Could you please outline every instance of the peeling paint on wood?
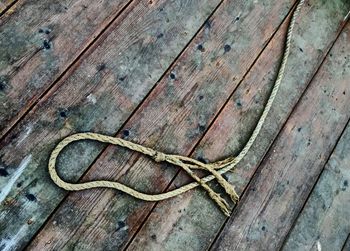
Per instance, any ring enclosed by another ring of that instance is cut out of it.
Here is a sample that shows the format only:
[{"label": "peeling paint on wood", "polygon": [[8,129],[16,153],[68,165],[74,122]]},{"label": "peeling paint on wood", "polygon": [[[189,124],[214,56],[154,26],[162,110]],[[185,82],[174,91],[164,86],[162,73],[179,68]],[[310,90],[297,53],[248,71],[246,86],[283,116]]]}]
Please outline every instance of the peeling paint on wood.
[{"label": "peeling paint on wood", "polygon": [[0,247],[2,251],[10,251],[15,249],[17,245],[17,244],[26,233],[26,232],[28,229],[28,225],[24,225],[18,230],[19,231],[12,236],[11,236],[4,238],[1,239],[0,243]]},{"label": "peeling paint on wood", "polygon": [[24,158],[16,169],[16,171],[15,171],[1,188],[0,197],[0,203],[1,203],[5,200],[7,196],[10,192],[13,186],[16,182],[20,176],[21,176],[25,169],[28,165],[31,159],[31,155],[29,155]]}]

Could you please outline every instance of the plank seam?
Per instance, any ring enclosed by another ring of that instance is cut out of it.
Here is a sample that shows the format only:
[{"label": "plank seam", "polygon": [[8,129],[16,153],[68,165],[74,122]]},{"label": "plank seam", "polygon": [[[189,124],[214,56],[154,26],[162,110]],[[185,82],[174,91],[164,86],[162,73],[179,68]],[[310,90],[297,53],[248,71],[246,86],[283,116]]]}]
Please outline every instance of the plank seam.
[{"label": "plank seam", "polygon": [[[184,47],[174,59],[172,63],[168,66],[164,72],[145,96],[143,100],[139,103],[129,116],[119,128],[115,134],[119,134],[134,115],[144,103],[157,86],[159,82],[163,79],[178,60],[182,56],[184,52],[195,38],[196,38],[199,33],[205,26],[207,22],[217,10],[224,0],[221,0],[217,6],[215,7],[213,11],[203,23]],[[28,247],[35,238],[39,232],[41,232],[51,218],[57,211],[60,207],[66,200],[70,193],[68,191],[65,196],[52,212],[41,226],[33,236],[27,244],[24,249],[27,249]],[[78,180],[79,181],[88,173],[90,169],[104,153],[109,145],[108,145],[101,150],[101,151]],[[8,130],[7,134],[11,131],[12,130]]]},{"label": "plank seam", "polygon": [[[307,203],[319,180],[321,176],[324,171],[325,167],[329,161],[330,158],[334,152],[337,145],[338,145],[339,141],[343,135],[345,131],[347,126],[350,126],[350,117],[349,119],[340,135],[335,144],[323,167],[307,197],[303,204],[303,205],[295,219],[290,229],[289,229],[287,234],[283,240],[282,244],[279,250],[282,250],[286,243],[286,242],[295,226],[297,221],[300,216],[301,212],[303,211]],[[350,10],[349,12],[344,19],[344,25],[342,29],[343,30],[347,24],[350,18]],[[332,46],[332,48],[336,41],[339,37],[342,32],[339,32],[338,36],[337,34],[337,37]],[[350,233],[348,237],[349,239],[350,235]]]},{"label": "plank seam", "polygon": [[350,242],[350,232],[346,239],[343,245],[341,250],[344,251],[346,251],[345,248],[348,242],[349,240]]},{"label": "plank seam", "polygon": [[[189,156],[191,156],[200,143],[214,123],[226,106],[228,102],[232,99],[232,97],[238,88],[244,80],[259,59],[263,53],[283,24],[297,4],[297,0],[290,9],[279,25],[268,40],[263,48],[259,53],[245,73],[242,78],[224,103],[218,111],[207,128],[206,129],[202,136],[199,138],[197,143],[193,146],[191,152],[190,150]],[[139,232],[147,221],[148,219],[159,202],[155,202],[150,211],[139,227],[136,232],[130,240],[123,250],[127,250],[130,245],[136,237]],[[169,189],[169,188],[177,177],[181,172],[180,168],[177,173],[174,176],[166,187],[163,191],[164,192]]]},{"label": "plank seam", "polygon": [[[85,55],[89,50],[93,48],[93,46],[98,45],[100,41],[99,41],[105,34],[109,27],[111,27],[125,10],[129,7],[134,0],[129,0],[115,15],[97,35],[86,46],[72,61],[62,72],[61,74],[48,85],[46,89],[43,90],[41,94],[36,97],[34,102],[18,112],[19,116],[18,118],[15,117],[11,119],[10,124],[12,123],[9,128],[5,128],[3,134],[0,138],[0,142],[1,141],[25,118],[34,108],[42,99],[44,99],[55,86],[59,85],[58,83],[63,79],[64,79],[71,69],[74,69],[74,67]],[[39,49],[36,53],[37,53],[41,50]]]},{"label": "plank seam", "polygon": [[[261,165],[264,161],[268,152],[270,151],[272,146],[279,137],[282,131],[282,130],[286,125],[294,111],[296,107],[297,107],[304,96],[310,85],[319,71],[326,59],[334,45],[338,39],[344,28],[346,24],[345,22],[340,28],[336,37],[327,50],[319,66],[316,70],[306,87],[303,91],[299,98],[297,102],[293,107],[292,111],[288,114],[287,118],[281,127],[281,128],[276,136],[272,141],[266,150],[254,173],[248,183],[243,190],[241,197],[243,199],[244,196],[246,196],[247,190],[255,176],[259,174],[256,173],[261,169]],[[207,250],[212,250],[212,248],[215,243],[220,236],[220,235],[224,228],[230,218],[227,218],[218,232],[217,236],[213,239],[213,241]],[[231,216],[231,218],[234,213],[234,211],[233,212]],[[236,210],[236,205],[235,208]]]},{"label": "plank seam", "polygon": [[282,250],[286,243],[291,233],[291,232],[294,228],[301,214],[305,208],[307,203],[317,184],[324,171],[326,166],[334,152],[340,140],[344,134],[348,126],[350,126],[350,117],[349,117],[340,135],[337,139],[336,142],[332,148],[329,155],[326,160],[325,163],[321,169],[321,170],[314,183],[303,204],[303,205],[299,211],[292,224],[287,234],[283,239],[281,246],[278,250]]},{"label": "plank seam", "polygon": [[10,9],[20,0],[16,0],[14,1],[6,7],[0,12],[0,18]]}]

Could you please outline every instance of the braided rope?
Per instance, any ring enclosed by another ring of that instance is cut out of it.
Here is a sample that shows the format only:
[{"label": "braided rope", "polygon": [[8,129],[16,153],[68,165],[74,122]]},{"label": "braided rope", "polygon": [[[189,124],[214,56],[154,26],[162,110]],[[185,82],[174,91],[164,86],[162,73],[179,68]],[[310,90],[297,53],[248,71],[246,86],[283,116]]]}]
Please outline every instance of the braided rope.
[{"label": "braided rope", "polygon": [[[296,19],[305,0],[300,0],[294,12],[289,25],[283,57],[274,86],[260,118],[253,132],[248,141],[238,156],[211,163],[205,164],[192,158],[184,156],[163,153],[155,150],[123,139],[90,132],[74,134],[65,138],[55,147],[50,156],[48,167],[51,178],[57,186],[70,191],[76,191],[94,188],[99,188],[103,187],[116,189],[139,199],[147,201],[159,201],[174,197],[190,190],[198,186],[202,186],[207,191],[209,195],[218,205],[225,215],[230,216],[229,204],[217,193],[212,190],[207,183],[215,178],[235,204],[238,202],[239,197],[233,186],[224,179],[221,175],[232,169],[245,157],[259,134],[279,89],[282,80],[290,51],[292,33]],[[72,143],[81,140],[92,140],[120,146],[146,155],[152,158],[157,162],[167,162],[180,167],[190,175],[196,181],[191,183],[170,191],[158,194],[149,194],[143,193],[118,182],[104,180],[90,181],[82,183],[69,183],[61,179],[57,173],[56,168],[56,160],[63,148]],[[201,169],[210,172],[211,174],[201,179],[192,171],[195,169]]]}]

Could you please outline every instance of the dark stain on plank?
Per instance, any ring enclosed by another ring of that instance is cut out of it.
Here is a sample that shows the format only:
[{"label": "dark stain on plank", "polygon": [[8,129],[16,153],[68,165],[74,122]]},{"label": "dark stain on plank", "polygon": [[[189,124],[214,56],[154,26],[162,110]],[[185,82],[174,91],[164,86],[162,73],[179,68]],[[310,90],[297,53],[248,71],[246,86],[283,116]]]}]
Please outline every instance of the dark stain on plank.
[{"label": "dark stain on plank", "polygon": [[[303,98],[283,129],[278,139],[270,150],[258,172],[254,177],[251,184],[256,184],[262,191],[247,194],[224,229],[214,246],[218,250],[224,250],[230,247],[235,246],[233,250],[250,249],[258,245],[263,249],[269,250],[274,249],[280,249],[284,239],[297,216],[317,178],[350,117],[349,103],[340,94],[339,88],[347,88],[347,79],[350,73],[348,68],[344,77],[334,74],[342,63],[344,51],[349,51],[349,46],[345,37],[350,33],[350,25],[340,36],[332,50],[333,57],[328,57],[320,69]],[[303,134],[299,134],[290,129],[301,123],[304,123]],[[325,98],[322,94],[322,87],[327,89],[331,93],[338,96],[338,100],[331,96]],[[312,138],[315,143],[312,147],[306,148],[303,144],[306,137]],[[263,234],[259,229],[261,224],[267,224],[271,234]],[[329,199],[324,200],[326,209],[330,207],[331,200],[328,196],[322,195]],[[324,113],[318,112],[318,107],[324,107]],[[280,151],[281,147],[290,149],[286,152]],[[290,186],[285,186],[286,180],[291,180]],[[279,233],[280,238],[275,238],[274,233]],[[336,189],[334,194],[340,194],[340,190]],[[299,231],[309,231],[307,227]],[[310,236],[311,232],[303,235]],[[333,60],[336,54],[337,59]],[[240,229],[250,229],[246,231]]]},{"label": "dark stain on plank", "polygon": [[205,52],[205,48],[204,47],[202,44],[198,44],[200,45],[197,45],[197,49],[202,52]]},{"label": "dark stain on plank", "polygon": [[[152,98],[147,100],[125,127],[130,128],[136,133],[131,139],[135,138],[139,142],[143,142],[148,146],[154,146],[167,152],[180,152],[190,148],[201,136],[198,125],[206,126],[215,115],[215,110],[219,108],[239,81],[231,82],[226,79],[231,79],[230,62],[235,68],[235,62],[230,59],[229,63],[225,62],[216,67],[216,62],[211,66],[203,69],[196,63],[191,67],[184,67],[193,63],[192,55],[198,55],[197,51],[189,50],[183,56],[184,62],[175,67],[177,75],[183,79],[193,73],[201,81],[197,90],[191,95],[186,95],[197,81],[193,80],[173,83],[168,74],[151,94]],[[148,192],[164,189],[159,185],[165,186],[174,176],[177,169],[169,168],[164,173],[164,168],[158,166],[151,161],[140,158],[138,154],[127,154],[116,151],[111,147],[105,155],[103,160],[100,160],[96,163],[104,163],[104,176],[114,180],[118,179],[122,182],[135,186],[139,189]],[[102,229],[110,229],[115,223],[116,219],[127,217],[129,236],[121,236],[114,240],[115,245],[121,242],[123,246],[137,228],[140,220],[147,215],[151,207],[151,203],[142,203],[125,195],[121,195],[116,199],[112,198],[113,193],[107,192],[99,200],[108,200],[108,204],[103,203],[103,208],[110,208],[114,221],[109,220],[110,216],[106,215],[98,227]],[[48,237],[36,238],[41,244],[43,239],[47,239],[54,228],[57,236],[57,229],[50,224],[48,228],[40,234]],[[86,179],[101,175],[101,170],[98,170],[98,166],[94,166],[87,174]],[[211,101],[209,105],[198,106],[198,95],[203,95]],[[76,230],[82,235],[88,234],[85,230],[85,223],[90,221],[91,216],[85,216],[84,224]],[[217,45],[215,52],[210,52],[208,48],[204,53],[222,54],[222,47]],[[242,61],[249,65],[253,57],[240,55]],[[122,171],[118,174],[106,167],[119,166]],[[223,88],[210,88],[213,82]],[[113,156],[117,156],[116,162],[107,161]],[[103,243],[99,241],[96,245],[106,249]],[[104,238],[110,241],[111,235],[106,234]],[[237,79],[241,78],[243,73],[236,73]],[[72,237],[69,243],[75,243],[76,237]],[[213,205],[208,207],[208,211],[216,209]],[[73,200],[79,203],[78,198],[72,195]],[[195,71],[194,67],[198,67],[200,74]],[[84,203],[87,207],[91,206],[89,202]],[[199,42],[194,41],[192,48]],[[186,230],[180,225],[181,232]],[[96,199],[85,197],[89,201]],[[165,115],[158,111],[166,111]],[[100,208],[102,203],[94,207]],[[188,137],[187,132],[194,137]],[[141,172],[142,178],[137,174]],[[180,111],[179,106],[184,108]],[[157,122],[157,126],[152,125]],[[199,115],[203,116],[202,120]],[[184,102],[181,100],[189,100]]]},{"label": "dark stain on plank", "polygon": [[9,174],[5,168],[0,168],[0,176],[4,176],[5,177],[9,175]]},{"label": "dark stain on plank", "polygon": [[30,201],[36,201],[37,199],[35,195],[33,194],[31,194],[29,193],[24,196]]},{"label": "dark stain on plank", "polygon": [[[8,90],[5,95],[0,97],[0,102],[4,107],[0,113],[0,137],[22,116],[24,110],[31,106],[36,100],[75,59],[89,43],[104,27],[113,17],[112,13],[116,12],[124,6],[127,2],[117,1],[108,4],[104,2],[91,4],[84,9],[84,0],[74,4],[65,0],[61,2],[44,0],[39,2],[31,1],[20,1],[15,4],[16,11],[4,16],[1,21],[0,34],[1,47],[0,52],[0,74],[5,74],[10,76],[7,82]],[[101,11],[104,5],[108,9]]]},{"label": "dark stain on plank", "polygon": [[[6,235],[14,235],[27,222],[28,218],[36,218],[34,222],[16,244],[16,248],[21,248],[28,242],[62,199],[65,193],[53,184],[48,175],[46,166],[50,152],[60,139],[75,132],[94,131],[112,135],[116,133],[145,97],[184,47],[201,26],[204,21],[220,1],[186,1],[186,6],[179,11],[172,11],[179,7],[175,1],[157,1],[154,5],[145,7],[143,2],[135,1],[115,23],[106,31],[107,35],[88,51],[58,84],[35,107],[0,143],[0,151],[1,161],[16,168],[29,153],[33,157],[26,170],[26,175],[21,177],[24,186],[41,199],[24,210],[27,200],[21,200],[21,193],[16,188],[12,189],[9,198],[16,198],[16,203],[12,206],[0,205],[6,217],[16,219],[15,223],[10,225],[0,222],[2,229],[6,228]],[[79,177],[105,147],[105,144],[96,144],[96,142],[79,142],[65,148],[58,161],[60,175],[67,180],[76,181]],[[78,226],[82,218],[66,218],[76,212],[69,211],[75,207],[70,204],[70,210],[66,211],[60,219],[67,219],[65,224],[71,224]],[[113,217],[117,214],[110,213],[111,233],[115,232],[117,219],[126,219],[127,217]],[[154,36],[149,36],[157,31],[162,24],[164,35],[163,39],[156,42]],[[108,71],[96,73],[96,66],[100,61],[108,65]],[[164,18],[171,16],[169,23],[165,23],[158,15],[160,7],[164,8]],[[123,84],[117,84],[120,76],[126,76],[133,80]],[[117,238],[112,238],[108,245],[113,246],[123,245]],[[131,164],[138,159],[136,157],[123,160]],[[132,136],[138,136],[133,130],[143,126],[139,124],[132,128]],[[61,109],[67,111],[65,118],[60,116]],[[80,157],[71,161],[72,154]],[[9,180],[2,177],[1,184]],[[123,231],[125,239],[129,231]],[[18,135],[16,140],[11,139],[13,135]],[[86,212],[81,217],[85,217],[90,214]],[[142,18],[143,22],[134,22]],[[56,41],[55,48],[56,53],[58,45]],[[50,56],[51,52],[44,55]],[[150,182],[156,182],[153,178]]]},{"label": "dark stain on plank", "polygon": [[[175,198],[159,203],[129,247],[136,250],[140,247],[146,248],[169,247],[176,249],[185,246],[190,249],[198,250],[207,249],[210,244],[210,239],[214,239],[225,220],[210,202],[205,194],[200,189],[182,195],[181,198]],[[294,89],[296,80],[292,76],[297,69],[293,69],[290,75],[286,76],[284,84],[281,89],[282,101],[277,99],[274,105],[277,109],[271,119],[267,121],[267,129],[263,133],[262,139],[257,141],[255,147],[243,163],[236,168],[234,175],[228,174],[230,181],[236,185],[236,189],[241,192],[254,172],[255,163],[264,155],[264,149],[268,148],[271,138],[275,137],[286,118],[285,114],[289,114],[314,72],[318,67],[325,53],[336,36],[339,23],[347,7],[336,7],[330,8],[322,3],[323,7],[318,6],[311,9],[311,13],[304,16],[312,16],[323,21],[326,14],[328,21],[322,32],[328,35],[317,41],[318,45],[314,45],[314,40],[310,38],[310,43],[307,47],[308,56],[297,57],[289,64],[293,65],[305,59],[308,63],[308,69],[300,68],[297,82],[304,81],[303,88]],[[264,92],[258,91],[263,88],[257,84],[268,79],[270,84],[275,80],[265,65],[269,65],[272,58],[277,58],[282,48],[274,52],[266,52],[272,55],[264,59],[255,71],[248,75],[246,82],[237,92],[245,93],[249,89],[249,99],[244,94],[244,99],[249,107],[248,111],[257,110],[253,113],[245,112],[243,119],[236,119],[240,114],[231,112],[235,105],[234,98],[225,108],[224,113],[213,125],[214,129],[210,132],[208,137],[200,144],[198,152],[195,152],[194,157],[204,153],[211,161],[229,156],[247,141],[239,139],[243,132],[249,131],[245,126],[255,124],[265,102],[263,97],[267,97],[269,88],[264,86]],[[153,246],[149,240],[149,235],[152,231],[168,233]],[[177,178],[168,190],[190,181],[184,173]],[[175,218],[171,215],[172,211],[184,206],[189,210]],[[308,27],[302,32],[308,35],[310,20],[303,18],[300,27]],[[173,220],[186,231],[180,234],[177,228],[169,226]],[[338,13],[337,18],[327,16],[328,12]],[[253,191],[260,191],[253,184],[249,189]],[[188,236],[199,241],[197,242],[188,242]],[[279,35],[278,41],[283,41],[283,36]],[[264,76],[259,77],[262,72],[269,72]],[[260,228],[264,225],[267,230],[271,229],[264,223]],[[322,58],[318,48],[322,48]],[[319,25],[314,25],[319,32]],[[276,69],[279,64],[276,59]],[[309,13],[309,8],[304,12]],[[228,249],[232,249],[233,245]]]},{"label": "dark stain on plank", "polygon": [[224,47],[224,51],[225,53],[230,51],[231,50],[231,46],[229,44],[225,44]]}]

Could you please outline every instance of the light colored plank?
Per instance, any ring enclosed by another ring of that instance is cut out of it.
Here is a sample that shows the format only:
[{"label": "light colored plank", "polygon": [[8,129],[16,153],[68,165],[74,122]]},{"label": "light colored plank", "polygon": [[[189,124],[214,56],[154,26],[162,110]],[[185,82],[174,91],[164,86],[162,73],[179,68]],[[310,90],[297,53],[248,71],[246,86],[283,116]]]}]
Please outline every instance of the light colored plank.
[{"label": "light colored plank", "polygon": [[[0,207],[0,239],[5,240],[8,249],[19,249],[27,243],[63,198],[65,193],[54,185],[48,176],[47,163],[50,152],[58,141],[69,134],[80,131],[92,131],[113,134],[117,131],[147,94],[192,37],[216,7],[220,1],[160,1],[138,1],[132,3],[105,33],[107,37],[102,37],[54,88],[50,91],[21,123],[16,126],[0,144],[0,167],[6,171],[0,178],[0,187],[2,199]],[[78,179],[101,151],[105,145],[83,142],[68,148],[71,155],[60,158],[61,174],[73,180]]]},{"label": "light colored plank", "polygon": [[20,0],[5,13],[0,20],[0,137],[4,135],[13,125],[37,100],[72,63],[118,14],[129,1],[125,0],[110,1],[106,0],[96,1],[80,0],[76,1],[66,0],[59,1],[45,0],[38,1],[34,0]]},{"label": "light colored plank", "polygon": [[[303,210],[298,217],[296,224],[288,237],[284,246],[283,250],[314,250],[318,248],[320,250],[341,250],[350,232],[350,191],[349,187],[350,175],[350,126],[348,125],[345,131],[325,167],[318,181]],[[344,66],[345,67],[350,67],[350,61]]]},{"label": "light colored plank", "polygon": [[[1,0],[0,3],[0,15],[4,13],[5,13],[7,8],[13,4],[13,3],[17,1],[18,0]],[[10,14],[12,11],[12,9],[10,9],[8,10],[7,10]]]},{"label": "light colored plank", "polygon": [[[185,154],[189,154],[193,147],[200,139],[208,126],[262,50],[272,35],[279,26],[293,4],[289,1],[257,3],[253,0],[244,2],[239,1],[225,2],[219,8],[206,26],[189,46],[171,71],[176,79],[171,78],[169,72],[134,115],[124,128],[128,130],[130,140],[168,152]],[[35,239],[29,249],[40,249],[45,248],[51,250],[68,248],[101,250],[110,249],[123,249],[152,208],[153,203],[136,200],[127,195],[118,193],[112,190],[93,190],[71,194],[61,207],[57,211]],[[165,164],[159,165],[136,154],[111,146],[89,171],[84,180],[103,178],[111,180],[119,180],[140,190],[153,193],[164,191],[175,175],[178,169]],[[280,15],[267,15],[271,8]],[[197,46],[202,44],[203,48]]]},{"label": "light colored plank", "polygon": [[[252,149],[242,163],[238,165],[234,173],[225,175],[240,193],[245,188],[271,143],[276,136],[316,70],[319,66],[327,50],[335,39],[339,27],[350,5],[344,1],[332,6],[328,3],[317,1],[307,1],[300,14],[294,35],[292,51],[280,92],[277,96],[271,112],[259,137]],[[194,153],[194,157],[200,157],[212,161],[224,158],[238,152],[245,143],[257,121],[275,78],[285,33],[281,31],[273,40],[234,95],[203,139]],[[147,250],[175,250],[186,246],[186,250],[204,250],[208,248],[222,226],[226,219],[202,190],[198,189],[169,200],[159,203],[130,246],[130,250],[139,250],[143,248]],[[170,190],[189,182],[187,175],[182,173],[175,181]],[[315,34],[324,34],[319,39],[315,40]],[[285,24],[282,31],[286,30]]]},{"label": "light colored plank", "polygon": [[350,118],[350,105],[349,101],[350,87],[349,83],[350,75],[350,45],[349,41],[350,31],[350,25],[347,25],[332,49],[329,55],[300,102],[294,111],[271,148],[248,187],[247,192],[220,235],[212,249],[217,250],[251,250],[257,248],[263,250],[276,250],[280,249],[284,239],[301,209],[343,130]]}]

